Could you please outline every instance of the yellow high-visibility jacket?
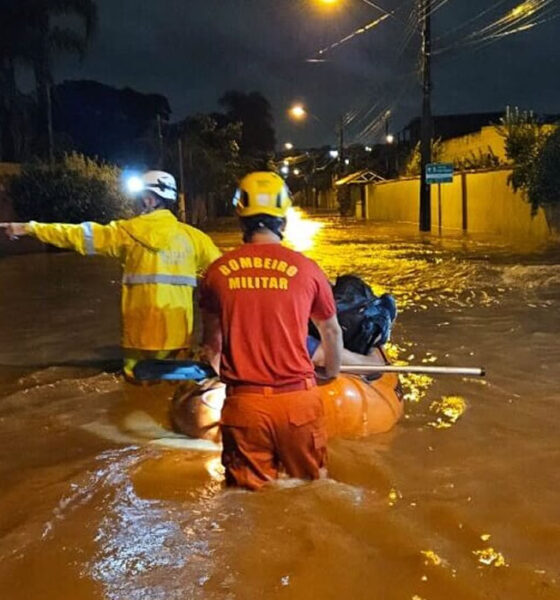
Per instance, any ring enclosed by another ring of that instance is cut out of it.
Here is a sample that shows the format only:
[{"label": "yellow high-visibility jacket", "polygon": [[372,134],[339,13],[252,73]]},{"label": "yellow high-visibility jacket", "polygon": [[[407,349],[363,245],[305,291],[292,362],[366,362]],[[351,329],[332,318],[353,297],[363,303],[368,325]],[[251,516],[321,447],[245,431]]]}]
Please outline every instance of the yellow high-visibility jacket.
[{"label": "yellow high-visibility jacket", "polygon": [[157,210],[151,213],[126,220],[118,220],[105,225],[89,222],[76,225],[66,224],[45,224],[32,221],[29,225],[29,233],[44,242],[63,248],[72,249],[84,255],[100,254],[119,258],[123,266],[122,295],[123,333],[122,347],[143,350],[171,350],[189,347],[193,328],[193,289],[197,284],[197,276],[220,256],[220,252],[208,236],[195,228],[179,222],[169,210]]}]

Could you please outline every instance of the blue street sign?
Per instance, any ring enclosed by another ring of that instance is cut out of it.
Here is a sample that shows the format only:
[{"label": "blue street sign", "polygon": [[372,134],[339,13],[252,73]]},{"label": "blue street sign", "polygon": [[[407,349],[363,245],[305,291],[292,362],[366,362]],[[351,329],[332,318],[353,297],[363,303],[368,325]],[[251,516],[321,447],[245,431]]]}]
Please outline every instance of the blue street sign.
[{"label": "blue street sign", "polygon": [[453,178],[454,168],[452,163],[431,163],[426,166],[426,182],[430,184],[453,183]]}]

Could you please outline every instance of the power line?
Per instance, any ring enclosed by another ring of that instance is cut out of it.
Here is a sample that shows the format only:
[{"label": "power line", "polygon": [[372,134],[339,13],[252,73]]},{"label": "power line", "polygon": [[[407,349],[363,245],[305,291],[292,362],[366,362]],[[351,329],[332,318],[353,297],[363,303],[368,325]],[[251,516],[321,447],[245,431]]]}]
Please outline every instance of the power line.
[{"label": "power line", "polygon": [[451,29],[446,31],[441,35],[434,40],[435,43],[457,32],[471,24],[475,22],[490,12],[497,9],[501,5],[509,0],[499,0],[489,7],[481,11],[474,16],[455,27]]},{"label": "power line", "polygon": [[[481,28],[468,34],[456,42],[446,47],[440,48],[433,53],[438,56],[447,52],[467,47],[474,49],[485,47],[504,37],[527,31],[541,24],[557,18],[554,12],[554,7],[550,6],[554,0],[526,0],[512,9],[508,10],[504,15]],[[479,13],[471,20],[478,20],[483,13]],[[495,8],[504,2],[498,2],[492,6]],[[541,19],[534,20],[537,15]]]},{"label": "power line", "polygon": [[[315,57],[323,56],[324,54],[341,46],[358,36],[363,34],[376,27],[389,18],[391,14],[385,14],[361,27],[337,41],[319,50],[315,55]],[[313,62],[317,58],[307,59],[307,62]]]}]

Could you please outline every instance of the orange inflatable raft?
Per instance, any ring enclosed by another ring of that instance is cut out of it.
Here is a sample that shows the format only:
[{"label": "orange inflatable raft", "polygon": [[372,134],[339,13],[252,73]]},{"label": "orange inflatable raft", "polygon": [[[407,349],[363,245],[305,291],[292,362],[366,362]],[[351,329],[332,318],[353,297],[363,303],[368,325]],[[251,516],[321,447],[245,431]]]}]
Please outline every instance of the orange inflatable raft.
[{"label": "orange inflatable raft", "polygon": [[[387,432],[399,421],[404,411],[401,388],[397,374],[387,373],[372,381],[367,381],[361,377],[347,374],[343,374],[335,379],[323,383],[319,382],[319,389],[322,397],[329,437],[364,437],[369,435]],[[225,386],[217,381],[204,388],[191,383],[180,386],[174,395],[171,411],[171,419],[175,430],[190,437],[216,441],[220,440],[219,425],[220,416],[225,397]]]}]

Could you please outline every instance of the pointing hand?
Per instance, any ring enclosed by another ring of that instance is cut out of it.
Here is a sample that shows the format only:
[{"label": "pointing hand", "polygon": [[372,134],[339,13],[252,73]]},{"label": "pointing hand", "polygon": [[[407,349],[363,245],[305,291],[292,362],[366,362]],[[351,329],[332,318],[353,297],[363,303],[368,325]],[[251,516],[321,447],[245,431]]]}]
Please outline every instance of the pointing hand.
[{"label": "pointing hand", "polygon": [[0,229],[3,229],[10,240],[14,240],[18,239],[18,237],[26,235],[28,232],[28,227],[27,223],[0,223]]}]

